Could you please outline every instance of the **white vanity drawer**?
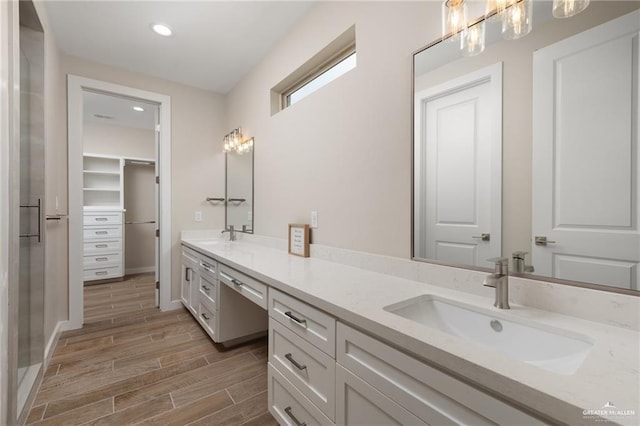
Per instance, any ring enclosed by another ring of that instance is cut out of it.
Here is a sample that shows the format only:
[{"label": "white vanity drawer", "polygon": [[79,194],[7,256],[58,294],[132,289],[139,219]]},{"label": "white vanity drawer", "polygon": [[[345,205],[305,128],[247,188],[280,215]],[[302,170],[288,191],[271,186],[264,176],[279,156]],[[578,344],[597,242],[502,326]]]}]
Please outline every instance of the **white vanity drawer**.
[{"label": "white vanity drawer", "polygon": [[84,242],[84,253],[86,254],[109,253],[119,251],[121,251],[122,247],[122,239],[116,239],[112,240],[104,241]]},{"label": "white vanity drawer", "polygon": [[[336,370],[336,400],[341,401],[336,410],[336,425],[381,425],[390,426],[395,425],[399,426],[408,425],[427,425],[427,424],[362,380],[338,364]],[[451,425],[453,423],[443,423]]]},{"label": "white vanity drawer", "polygon": [[335,360],[319,349],[299,337],[277,321],[272,318],[269,321],[269,361],[275,367],[330,419],[335,419]]},{"label": "white vanity drawer", "polygon": [[500,424],[539,425],[544,423],[513,407],[404,353],[342,323],[337,324],[337,362],[428,424],[458,424],[491,425]]},{"label": "white vanity drawer", "polygon": [[216,314],[215,310],[204,301],[201,299],[198,303],[197,318],[198,320],[205,330],[211,337],[215,341],[217,341],[215,336],[216,332]]},{"label": "white vanity drawer", "polygon": [[122,234],[122,225],[113,225],[115,226],[93,227],[84,227],[84,239],[85,241],[105,238],[106,239],[121,238]]},{"label": "white vanity drawer", "polygon": [[244,296],[264,309],[267,309],[267,294],[268,286],[248,276],[225,265],[221,264],[219,267],[219,277],[220,281]]},{"label": "white vanity drawer", "polygon": [[122,213],[116,212],[111,212],[107,213],[91,213],[93,214],[85,213],[84,216],[84,225],[105,225],[122,224]]},{"label": "white vanity drawer", "polygon": [[285,426],[297,426],[304,425],[308,426],[325,425],[333,425],[333,422],[329,419],[303,395],[276,369],[270,363],[268,366],[268,404],[269,410],[279,424]]},{"label": "white vanity drawer", "polygon": [[109,253],[101,254],[97,254],[89,256],[84,256],[84,268],[106,267],[114,264],[118,264],[122,262],[122,252],[111,252]]},{"label": "white vanity drawer", "polygon": [[194,285],[198,285],[197,289],[196,289],[198,293],[197,297],[201,300],[206,300],[211,307],[217,310],[217,285],[218,285],[216,280],[211,281],[209,277],[202,275],[198,283],[194,283]]},{"label": "white vanity drawer", "polygon": [[112,266],[99,268],[85,268],[84,270],[83,277],[85,281],[98,280],[120,277],[123,275],[121,265]]},{"label": "white vanity drawer", "polygon": [[333,358],[335,358],[335,328],[336,322],[335,318],[305,303],[274,289],[270,289],[269,296],[269,312],[270,316],[278,321],[296,334],[319,348]]}]

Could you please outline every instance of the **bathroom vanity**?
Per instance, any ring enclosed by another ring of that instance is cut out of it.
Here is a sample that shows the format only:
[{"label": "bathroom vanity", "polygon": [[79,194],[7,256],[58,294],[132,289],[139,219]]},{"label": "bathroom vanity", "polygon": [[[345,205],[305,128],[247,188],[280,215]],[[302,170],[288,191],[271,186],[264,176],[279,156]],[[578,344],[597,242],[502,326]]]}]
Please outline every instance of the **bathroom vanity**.
[{"label": "bathroom vanity", "polygon": [[[269,355],[269,410],[279,423],[293,425],[316,424],[590,424],[601,414],[619,424],[637,424],[639,411],[638,367],[639,343],[637,327],[618,327],[512,303],[511,311],[494,309],[492,298],[376,272],[315,257],[305,259],[288,255],[286,251],[249,241],[202,240],[183,237],[183,302],[215,341],[243,338],[267,327],[268,311]],[[265,316],[247,314],[250,305],[225,311],[225,292],[239,296]],[[456,334],[455,329],[485,324],[491,331],[470,329],[469,335]],[[247,329],[225,334],[226,323],[247,325]],[[453,318],[463,318],[463,324],[450,324]],[[613,403],[616,413],[604,407]],[[637,303],[637,298],[629,296],[629,303]],[[209,300],[212,293],[220,299]]]}]

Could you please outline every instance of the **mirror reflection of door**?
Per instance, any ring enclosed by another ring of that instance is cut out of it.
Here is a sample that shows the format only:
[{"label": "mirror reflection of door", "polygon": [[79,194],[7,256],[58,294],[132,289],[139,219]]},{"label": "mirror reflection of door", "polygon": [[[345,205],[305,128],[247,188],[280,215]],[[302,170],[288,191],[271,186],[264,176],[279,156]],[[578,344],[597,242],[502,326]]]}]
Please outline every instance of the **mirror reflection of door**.
[{"label": "mirror reflection of door", "polygon": [[533,237],[546,237],[549,243],[531,243],[537,273],[557,278],[610,285],[623,288],[638,289],[640,253],[638,170],[638,106],[640,81],[638,75],[640,12],[636,11],[540,50],[534,54],[533,145]]},{"label": "mirror reflection of door", "polygon": [[421,90],[417,88],[415,102],[416,122],[415,153],[418,166],[416,172],[415,210],[416,231],[414,252],[417,257],[434,259],[442,262],[489,267],[493,265],[485,259],[501,255],[501,189],[502,65],[499,63],[439,85]]}]

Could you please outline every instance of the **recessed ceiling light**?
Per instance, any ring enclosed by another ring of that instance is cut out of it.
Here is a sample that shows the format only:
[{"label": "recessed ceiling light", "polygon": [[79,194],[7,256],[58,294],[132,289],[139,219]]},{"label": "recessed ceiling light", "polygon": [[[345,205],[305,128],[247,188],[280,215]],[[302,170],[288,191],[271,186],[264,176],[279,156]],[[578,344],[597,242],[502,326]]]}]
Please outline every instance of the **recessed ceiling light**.
[{"label": "recessed ceiling light", "polygon": [[151,29],[156,33],[163,36],[167,37],[172,35],[172,30],[166,25],[158,23],[156,23],[151,25]]},{"label": "recessed ceiling light", "polygon": [[144,110],[145,109],[139,106],[133,106],[132,108],[134,111],[143,112]]}]

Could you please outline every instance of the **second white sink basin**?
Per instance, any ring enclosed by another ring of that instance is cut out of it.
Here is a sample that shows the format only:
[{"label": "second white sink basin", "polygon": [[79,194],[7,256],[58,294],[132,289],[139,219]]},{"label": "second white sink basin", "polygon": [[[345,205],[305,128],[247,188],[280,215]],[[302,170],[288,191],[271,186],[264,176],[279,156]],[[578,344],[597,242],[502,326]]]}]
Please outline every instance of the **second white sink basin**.
[{"label": "second white sink basin", "polygon": [[384,307],[384,310],[443,332],[486,347],[509,357],[561,374],[570,375],[576,372],[586,357],[592,345],[586,337],[561,330],[551,329],[535,324],[527,324],[499,318],[488,311],[483,311],[477,308],[429,295],[423,295]]}]

